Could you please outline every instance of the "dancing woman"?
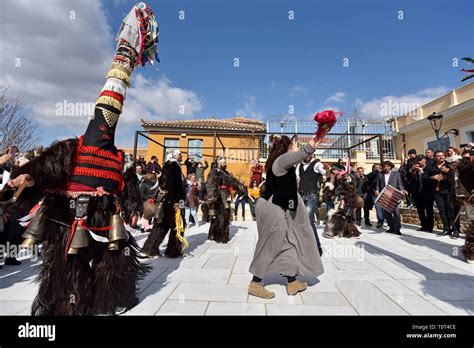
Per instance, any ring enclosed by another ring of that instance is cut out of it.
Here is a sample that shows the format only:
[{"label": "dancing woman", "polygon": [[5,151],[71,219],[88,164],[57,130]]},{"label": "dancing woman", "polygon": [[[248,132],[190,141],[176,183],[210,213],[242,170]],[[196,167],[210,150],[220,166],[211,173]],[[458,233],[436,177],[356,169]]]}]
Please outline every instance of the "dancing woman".
[{"label": "dancing woman", "polygon": [[[248,289],[249,294],[263,298],[274,298],[274,293],[265,289],[262,283],[262,278],[266,275],[272,273],[279,273],[288,279],[287,291],[288,295],[294,295],[307,288],[307,283],[295,279],[297,275],[308,277],[316,277],[324,272],[323,267],[317,247],[316,241],[303,200],[297,191],[295,166],[307,157],[313,154],[319,142],[312,139],[300,148],[285,135],[274,135],[271,140],[273,145],[265,166],[266,176],[266,188],[256,203],[256,218],[259,237],[256,247],[254,257],[249,269],[253,277]],[[321,134],[319,139],[325,136]]]}]

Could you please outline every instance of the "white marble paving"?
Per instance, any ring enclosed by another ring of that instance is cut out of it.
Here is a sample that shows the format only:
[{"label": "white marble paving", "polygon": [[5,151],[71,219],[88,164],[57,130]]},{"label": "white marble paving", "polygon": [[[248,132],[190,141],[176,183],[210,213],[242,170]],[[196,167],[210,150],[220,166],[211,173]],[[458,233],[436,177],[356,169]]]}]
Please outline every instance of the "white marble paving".
[{"label": "white marble paving", "polygon": [[168,284],[162,283],[152,283],[146,290],[139,295],[139,304],[129,311],[124,314],[128,315],[154,315],[178,285],[177,283]]},{"label": "white marble paving", "polygon": [[401,307],[411,315],[445,315],[446,313],[433,304],[422,297],[415,295],[392,295],[391,298]]},{"label": "white marble paving", "polygon": [[340,290],[342,294],[352,305],[359,314],[374,315],[405,315],[407,313],[389,297],[367,280],[352,281],[342,280],[340,281],[336,281],[336,287]]},{"label": "white marble paving", "polygon": [[208,306],[208,302],[204,301],[189,301],[171,300],[167,300],[160,308],[155,315],[196,315],[201,316],[205,314],[207,306]]},{"label": "white marble paving", "polygon": [[335,292],[302,292],[300,295],[304,304],[307,305],[331,306],[350,306],[349,302],[345,298],[341,293]]},{"label": "white marble paving", "polygon": [[[138,286],[139,304],[125,315],[341,315],[474,315],[474,265],[467,264],[457,252],[464,241],[441,237],[404,228],[400,237],[371,229],[364,229],[360,239],[321,239],[324,249],[323,261],[325,273],[316,279],[298,277],[310,284],[307,290],[294,296],[288,296],[286,292],[286,279],[277,274],[267,275],[263,280],[269,290],[277,295],[272,299],[262,299],[248,295],[247,290],[252,276],[248,271],[258,236],[255,221],[231,222],[231,241],[227,244],[219,244],[207,240],[208,223],[185,232],[190,244],[185,258],[171,259],[164,257],[149,261],[153,269]],[[39,285],[33,282],[38,270],[35,266],[41,263],[25,259],[20,267],[6,266],[0,271],[0,315],[29,315],[31,304]],[[148,234],[137,233],[142,246]],[[323,228],[318,228],[320,235]]]},{"label": "white marble paving", "polygon": [[186,300],[201,300],[231,302],[247,302],[247,285],[221,284],[204,284],[184,283],[180,283],[169,297],[171,299]]},{"label": "white marble paving", "polygon": [[237,257],[232,254],[216,254],[214,255],[209,257],[207,261],[203,266],[204,269],[219,269],[226,268],[224,269],[232,268],[235,262],[236,258]]},{"label": "white marble paving", "polygon": [[474,285],[472,281],[459,279],[453,280],[446,280],[443,279],[439,280],[400,280],[403,284],[413,290],[414,292],[423,297],[430,300],[440,300],[463,301],[471,301],[474,297]]},{"label": "white marble paving", "polygon": [[229,277],[231,272],[230,269],[185,269],[179,268],[174,270],[167,270],[157,278],[157,281],[180,282],[205,283],[227,283]]},{"label": "white marble paving", "polygon": [[267,315],[308,315],[312,316],[321,315],[357,315],[356,311],[352,307],[338,306],[326,306],[304,305],[297,305],[275,304],[267,304]]},{"label": "white marble paving", "polygon": [[430,302],[439,308],[449,315],[474,315],[474,300],[466,301],[443,301],[438,300]]},{"label": "white marble paving", "polygon": [[260,315],[266,315],[266,309],[264,304],[256,303],[239,303],[217,302],[210,302],[206,312],[206,315]]},{"label": "white marble paving", "polygon": [[26,316],[30,314],[30,309],[31,305],[30,301],[26,300],[0,300],[0,311],[1,315],[23,315],[22,313],[26,312]]}]

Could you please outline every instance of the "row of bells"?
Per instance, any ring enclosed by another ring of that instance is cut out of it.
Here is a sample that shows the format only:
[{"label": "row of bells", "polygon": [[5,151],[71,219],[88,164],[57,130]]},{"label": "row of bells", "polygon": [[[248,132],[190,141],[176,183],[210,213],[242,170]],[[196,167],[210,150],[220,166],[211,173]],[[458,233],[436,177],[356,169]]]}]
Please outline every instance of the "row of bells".
[{"label": "row of bells", "polygon": [[[42,241],[44,236],[46,225],[44,222],[44,210],[42,206],[37,212],[34,218],[22,236],[24,239],[21,245],[23,247],[30,247]],[[107,248],[112,251],[120,248],[119,241],[127,239],[127,232],[120,214],[113,214],[110,219],[109,242]],[[77,254],[80,248],[89,247],[89,232],[78,224],[75,231],[69,247],[68,254]]]}]

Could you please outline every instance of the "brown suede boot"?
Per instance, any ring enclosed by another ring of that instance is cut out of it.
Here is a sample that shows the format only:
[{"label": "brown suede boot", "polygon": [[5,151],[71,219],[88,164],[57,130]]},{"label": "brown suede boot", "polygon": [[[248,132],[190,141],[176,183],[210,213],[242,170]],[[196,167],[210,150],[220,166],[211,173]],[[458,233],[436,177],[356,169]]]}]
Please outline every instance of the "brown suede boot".
[{"label": "brown suede boot", "polygon": [[287,289],[287,294],[290,295],[295,295],[299,292],[306,290],[308,285],[306,282],[302,282],[297,280],[289,283],[288,282]]},{"label": "brown suede boot", "polygon": [[262,298],[266,299],[270,299],[274,297],[275,295],[273,292],[266,290],[261,282],[257,282],[251,281],[248,288],[248,293],[251,295]]}]

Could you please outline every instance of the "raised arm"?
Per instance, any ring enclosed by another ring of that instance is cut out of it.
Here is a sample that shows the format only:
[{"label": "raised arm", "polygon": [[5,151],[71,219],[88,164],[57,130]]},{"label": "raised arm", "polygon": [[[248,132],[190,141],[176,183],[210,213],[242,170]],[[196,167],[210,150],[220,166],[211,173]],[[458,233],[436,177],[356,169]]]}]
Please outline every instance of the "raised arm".
[{"label": "raised arm", "polygon": [[301,162],[305,158],[314,153],[315,149],[310,143],[306,143],[306,144],[296,151],[292,152],[287,152],[278,157],[273,163],[272,168],[273,173],[277,176],[281,176],[287,173],[289,168]]}]

